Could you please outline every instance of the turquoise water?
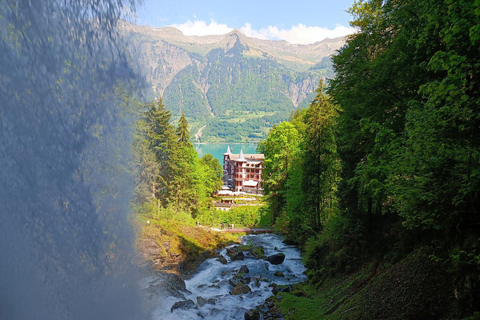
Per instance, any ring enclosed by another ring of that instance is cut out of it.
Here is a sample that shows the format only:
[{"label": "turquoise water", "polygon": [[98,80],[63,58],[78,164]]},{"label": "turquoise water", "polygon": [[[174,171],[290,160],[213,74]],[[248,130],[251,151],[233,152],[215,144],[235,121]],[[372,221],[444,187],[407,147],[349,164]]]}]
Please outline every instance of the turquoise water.
[{"label": "turquoise water", "polygon": [[256,150],[258,143],[246,143],[240,144],[236,143],[232,144],[222,143],[212,143],[210,144],[194,144],[195,149],[197,152],[200,158],[207,154],[211,154],[219,160],[220,164],[224,165],[223,164],[223,155],[227,150],[227,146],[230,145],[232,153],[236,154],[240,153],[241,148],[244,154],[254,154],[258,152]]}]

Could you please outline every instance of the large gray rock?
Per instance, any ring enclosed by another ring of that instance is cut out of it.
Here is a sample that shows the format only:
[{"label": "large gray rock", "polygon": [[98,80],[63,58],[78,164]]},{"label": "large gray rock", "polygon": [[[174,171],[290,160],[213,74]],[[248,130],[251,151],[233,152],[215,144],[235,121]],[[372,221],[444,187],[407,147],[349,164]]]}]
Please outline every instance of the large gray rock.
[{"label": "large gray rock", "polygon": [[241,283],[238,283],[232,290],[232,294],[237,295],[249,293],[251,290],[249,286]]},{"label": "large gray rock", "polygon": [[277,254],[266,257],[263,259],[275,265],[282,264],[285,258],[285,254],[283,253],[277,253]]},{"label": "large gray rock", "polygon": [[171,312],[172,312],[177,309],[186,310],[188,310],[194,307],[195,305],[194,301],[189,299],[190,300],[179,301],[174,304],[171,308]]},{"label": "large gray rock", "polygon": [[147,291],[151,297],[157,296],[166,292],[171,296],[181,299],[185,299],[185,294],[190,293],[186,288],[185,282],[178,275],[172,274],[166,274],[160,273],[159,278],[152,282],[147,289]]}]

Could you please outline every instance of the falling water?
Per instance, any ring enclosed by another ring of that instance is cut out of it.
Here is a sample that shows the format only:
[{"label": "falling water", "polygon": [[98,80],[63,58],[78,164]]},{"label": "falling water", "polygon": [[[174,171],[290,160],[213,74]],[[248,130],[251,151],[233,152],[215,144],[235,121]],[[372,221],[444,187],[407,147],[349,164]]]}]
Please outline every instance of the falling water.
[{"label": "falling water", "polygon": [[116,23],[122,15],[135,9],[135,1],[109,0],[9,0],[0,2],[0,299],[0,319],[142,319],[141,308],[135,285],[131,249],[132,231],[127,221],[129,196],[132,184],[128,170],[129,131],[128,104],[122,96],[133,92],[140,84],[124,53],[116,32]]}]

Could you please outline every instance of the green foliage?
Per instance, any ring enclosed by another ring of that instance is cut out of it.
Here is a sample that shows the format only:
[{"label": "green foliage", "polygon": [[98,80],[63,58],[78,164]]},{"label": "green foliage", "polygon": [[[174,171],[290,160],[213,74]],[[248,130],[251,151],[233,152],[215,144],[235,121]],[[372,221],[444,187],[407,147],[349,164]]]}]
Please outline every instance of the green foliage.
[{"label": "green foliage", "polygon": [[178,125],[175,131],[175,132],[181,144],[186,144],[190,143],[190,134],[188,130],[188,120],[186,119],[184,111],[182,111],[182,114],[179,120]]},{"label": "green foliage", "polygon": [[263,175],[265,192],[268,198],[269,207],[272,211],[272,222],[275,223],[275,217],[285,209],[286,194],[288,189],[287,183],[288,181],[290,168],[295,161],[300,151],[299,146],[300,136],[294,125],[288,122],[284,122],[279,125],[274,127],[270,132],[266,140],[261,142],[258,146],[258,151],[265,154]]},{"label": "green foliage", "polygon": [[197,218],[201,224],[206,225],[211,225],[219,228],[222,223],[225,223],[225,228],[227,223],[233,224],[237,227],[250,227],[251,225],[256,226],[260,225],[260,223],[262,216],[261,206],[238,206],[232,208],[228,211],[224,211],[212,209],[203,211]]},{"label": "green foliage", "polygon": [[206,191],[209,195],[213,195],[216,191],[220,190],[223,184],[223,170],[222,166],[219,161],[210,154],[205,154],[200,160],[200,164],[203,168],[204,173],[203,180]]},{"label": "green foliage", "polygon": [[338,181],[339,161],[337,154],[336,135],[336,128],[337,112],[336,108],[330,101],[323,91],[324,87],[323,83],[321,83],[316,91],[317,95],[306,114],[306,129],[303,165],[303,170],[302,189],[305,194],[305,201],[304,210],[307,214],[313,226],[317,231],[332,216],[337,204],[336,194]]},{"label": "green foliage", "polygon": [[[340,271],[351,272],[368,260],[388,259],[395,262],[403,259],[423,245],[435,252],[430,256],[450,268],[460,311],[467,315],[480,310],[475,304],[480,288],[480,247],[478,243],[480,235],[480,80],[478,73],[480,66],[479,43],[480,1],[427,0],[383,1],[356,1],[350,10],[354,17],[352,24],[359,31],[350,36],[346,45],[333,59],[336,76],[329,83],[328,96],[319,88],[317,96],[305,114],[295,113],[291,119],[302,141],[296,164],[276,175],[267,184],[278,193],[283,189],[292,202],[284,201],[270,207],[282,217],[279,222],[291,230],[291,239],[306,241],[306,261],[311,279],[317,281]],[[266,172],[269,158],[282,170],[282,150],[266,153]],[[414,285],[402,289],[410,292]],[[298,191],[300,186],[303,196]]]},{"label": "green foliage", "polygon": [[215,164],[212,159],[201,162],[189,139],[188,122],[183,113],[179,120],[177,129],[172,126],[170,112],[166,110],[161,98],[157,102],[153,102],[145,106],[147,110],[142,112],[142,118],[138,121],[133,148],[135,155],[136,173],[137,183],[135,204],[140,211],[144,211],[143,206],[155,204],[159,212],[165,215],[170,213],[174,206],[180,215],[184,211],[194,216],[206,205],[207,198],[219,184],[219,163]]}]

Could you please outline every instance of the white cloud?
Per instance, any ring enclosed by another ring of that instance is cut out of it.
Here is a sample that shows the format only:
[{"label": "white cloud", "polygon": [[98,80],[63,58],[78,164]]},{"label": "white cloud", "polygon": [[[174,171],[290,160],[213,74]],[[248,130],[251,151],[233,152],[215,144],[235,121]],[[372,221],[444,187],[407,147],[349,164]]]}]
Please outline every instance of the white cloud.
[{"label": "white cloud", "polygon": [[[311,44],[322,40],[326,38],[334,38],[354,33],[355,29],[348,27],[337,25],[333,30],[315,26],[311,27],[301,24],[296,25],[289,29],[280,29],[275,26],[271,26],[258,30],[253,29],[250,23],[246,23],[240,30],[248,36],[254,38],[274,40],[285,40],[293,44]],[[234,29],[226,25],[217,23],[212,19],[208,25],[205,21],[189,21],[183,24],[172,26],[179,29],[186,35],[196,35],[200,36],[205,35],[217,35],[226,34]]]},{"label": "white cloud", "polygon": [[171,25],[178,29],[188,36],[194,35],[198,36],[209,35],[220,35],[228,33],[234,29],[226,25],[217,23],[212,19],[208,25],[205,21],[189,21],[183,24],[177,25],[178,24]]},{"label": "white cloud", "polygon": [[322,40],[326,38],[334,38],[354,33],[355,29],[339,25],[338,25],[332,30],[320,27],[309,27],[302,24],[298,24],[290,29],[280,29],[275,26],[269,26],[268,28],[257,31],[253,30],[250,36],[248,33],[249,31],[247,24],[242,30],[249,36],[273,40],[285,40],[294,44],[311,44]]}]

